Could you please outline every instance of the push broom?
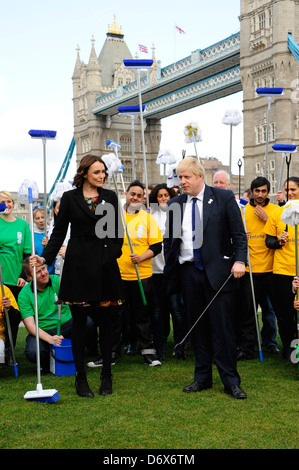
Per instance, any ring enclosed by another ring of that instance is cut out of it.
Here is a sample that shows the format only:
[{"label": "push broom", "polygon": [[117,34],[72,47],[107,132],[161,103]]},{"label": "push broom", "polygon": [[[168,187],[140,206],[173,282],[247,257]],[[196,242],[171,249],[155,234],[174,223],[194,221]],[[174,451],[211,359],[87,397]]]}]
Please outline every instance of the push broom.
[{"label": "push broom", "polygon": [[[128,227],[126,221],[126,219],[122,205],[121,199],[119,193],[115,176],[115,173],[118,172],[121,167],[121,163],[116,154],[103,155],[102,158],[108,168],[108,172],[112,177],[118,199],[118,202],[123,224],[125,228],[126,232],[131,253],[134,253],[132,242],[129,233]],[[142,299],[143,305],[146,307],[147,303],[142,283],[138,269],[137,264],[134,263],[139,288]],[[115,153],[118,150],[113,146],[114,142],[110,140],[105,143],[114,149]]]},{"label": "push broom", "polygon": [[[256,299],[255,298],[253,279],[251,265],[249,249],[249,244],[247,250],[247,255],[249,268],[249,272],[251,288],[254,311],[254,314],[256,326],[257,339],[258,343],[259,355],[260,361],[263,362],[263,357],[260,338],[259,325],[257,315]],[[247,231],[246,228],[245,212],[245,208],[248,202],[248,200],[241,198],[239,201],[239,205],[240,205],[243,217],[244,230]]]},{"label": "push broom", "polygon": [[[24,396],[25,399],[29,401],[36,401],[40,402],[53,403],[57,402],[60,397],[56,389],[43,390],[41,382],[40,356],[39,333],[38,311],[37,292],[36,270],[36,266],[33,266],[33,279],[34,301],[35,320],[36,332],[36,345],[37,367],[37,385],[36,390],[32,391],[28,391]],[[28,198],[29,204],[30,226],[31,232],[32,254],[33,256],[35,253],[34,230],[33,223],[33,213],[32,202],[33,204],[32,187],[31,182],[23,183],[23,188],[28,184]],[[37,195],[38,197],[38,190]]]}]

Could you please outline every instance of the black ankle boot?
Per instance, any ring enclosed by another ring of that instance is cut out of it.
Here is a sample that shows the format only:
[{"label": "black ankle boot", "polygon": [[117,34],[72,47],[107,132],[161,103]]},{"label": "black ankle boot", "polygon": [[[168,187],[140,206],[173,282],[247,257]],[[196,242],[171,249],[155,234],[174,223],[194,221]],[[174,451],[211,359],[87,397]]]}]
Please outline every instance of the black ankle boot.
[{"label": "black ankle boot", "polygon": [[75,384],[76,390],[78,395],[82,397],[91,398],[95,396],[89,387],[85,373],[80,373],[76,372]]},{"label": "black ankle boot", "polygon": [[100,395],[108,395],[112,394],[112,375],[111,371],[103,371],[102,369],[101,374],[101,381],[100,392],[99,390]]}]

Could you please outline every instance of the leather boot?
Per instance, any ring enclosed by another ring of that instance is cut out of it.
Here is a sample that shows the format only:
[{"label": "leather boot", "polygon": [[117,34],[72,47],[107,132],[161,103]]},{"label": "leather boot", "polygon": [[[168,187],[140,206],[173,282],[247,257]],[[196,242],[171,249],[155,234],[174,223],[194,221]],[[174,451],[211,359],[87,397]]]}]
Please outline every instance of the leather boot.
[{"label": "leather boot", "polygon": [[108,395],[112,394],[112,375],[111,370],[109,371],[102,370],[101,373],[101,381],[100,392],[99,390],[100,395]]},{"label": "leather boot", "polygon": [[76,390],[78,395],[82,397],[91,398],[95,396],[89,387],[86,376],[86,375],[85,371],[84,373],[76,372],[75,384]]}]

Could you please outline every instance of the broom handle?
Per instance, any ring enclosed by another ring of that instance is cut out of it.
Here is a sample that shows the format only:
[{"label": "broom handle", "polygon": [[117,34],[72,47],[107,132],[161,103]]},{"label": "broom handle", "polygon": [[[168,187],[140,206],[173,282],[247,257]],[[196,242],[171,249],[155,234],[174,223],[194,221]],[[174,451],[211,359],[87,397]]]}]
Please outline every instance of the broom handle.
[{"label": "broom handle", "polygon": [[[258,321],[256,304],[254,288],[252,272],[251,265],[249,248],[249,244],[247,242],[247,251],[248,259],[249,271],[251,287],[253,304],[254,308],[254,313],[256,326],[257,338],[258,341],[259,353],[260,360],[262,363],[263,359],[260,338],[259,329],[259,325]],[[245,208],[242,207],[243,219],[243,221],[245,233],[247,232],[246,226],[245,213]]]},{"label": "broom handle", "polygon": [[[39,333],[38,312],[37,291],[36,270],[36,266],[33,266],[33,280],[34,302],[35,319],[36,337],[36,344],[37,366],[37,381],[38,385],[41,384],[40,360],[40,354]],[[28,187],[28,192],[29,207],[30,223],[31,233],[32,255],[36,254],[35,253],[34,229],[33,222],[33,207],[32,192],[32,188]]]},{"label": "broom handle", "polygon": [[[117,195],[122,219],[126,232],[129,244],[130,250],[132,254],[134,253],[132,244],[128,229],[124,212],[119,194],[115,177],[114,173],[113,175],[112,175]],[[147,304],[141,279],[139,273],[138,268],[136,263],[134,263],[134,265],[137,277],[139,287],[144,307],[145,306],[148,305]]]},{"label": "broom handle", "polygon": [[[14,364],[14,366],[16,365],[16,361],[14,348],[12,334],[9,316],[8,310],[5,306],[4,308],[5,316],[7,327],[8,334],[10,346],[11,346],[12,356]],[[3,278],[1,264],[0,265],[0,282],[1,284],[2,300],[4,296],[5,297],[4,287],[3,282]],[[15,372],[16,374],[16,370],[15,368]]]},{"label": "broom handle", "polygon": [[[61,304],[59,304],[58,307],[58,313],[57,330],[57,336],[60,336],[61,330]],[[59,282],[59,287],[60,285],[61,279],[63,267],[63,260],[61,257],[60,264],[60,270],[59,277],[60,275]]]}]

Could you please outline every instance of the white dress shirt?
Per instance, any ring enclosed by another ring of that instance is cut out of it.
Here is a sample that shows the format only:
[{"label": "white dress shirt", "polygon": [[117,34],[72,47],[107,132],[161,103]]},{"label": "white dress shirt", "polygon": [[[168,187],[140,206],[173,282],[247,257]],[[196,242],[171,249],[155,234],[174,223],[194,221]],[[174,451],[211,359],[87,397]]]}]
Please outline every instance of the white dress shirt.
[{"label": "white dress shirt", "polygon": [[185,262],[191,262],[194,260],[193,251],[192,228],[192,211],[193,197],[197,197],[197,204],[200,216],[201,224],[202,222],[202,212],[203,201],[205,186],[204,186],[201,192],[196,196],[187,195],[187,201],[185,205],[182,226],[181,237],[181,241],[179,259],[179,263],[182,264]]}]

